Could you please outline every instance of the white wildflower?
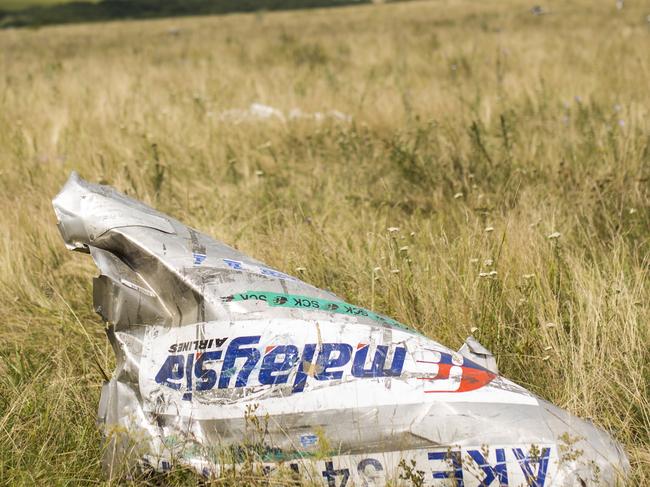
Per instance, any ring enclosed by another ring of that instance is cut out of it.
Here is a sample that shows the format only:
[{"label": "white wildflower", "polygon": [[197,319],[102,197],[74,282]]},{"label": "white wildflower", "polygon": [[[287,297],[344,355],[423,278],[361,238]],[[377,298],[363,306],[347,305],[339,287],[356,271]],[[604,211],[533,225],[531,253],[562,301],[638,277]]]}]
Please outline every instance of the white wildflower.
[{"label": "white wildflower", "polygon": [[491,271],[489,272],[481,272],[479,273],[479,277],[496,277],[497,275],[497,271]]}]

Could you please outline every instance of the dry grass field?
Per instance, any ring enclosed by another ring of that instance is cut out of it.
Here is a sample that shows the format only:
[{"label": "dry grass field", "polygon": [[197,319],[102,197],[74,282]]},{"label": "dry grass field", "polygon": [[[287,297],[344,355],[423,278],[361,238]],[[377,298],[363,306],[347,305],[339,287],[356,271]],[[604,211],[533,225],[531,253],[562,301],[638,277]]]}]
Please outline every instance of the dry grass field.
[{"label": "dry grass field", "polygon": [[[100,436],[94,424],[101,385],[113,362],[100,319],[92,312],[91,277],[97,273],[89,257],[66,251],[57,230],[50,201],[73,169],[92,181],[105,182],[280,269],[341,295],[345,300],[385,313],[454,348],[471,332],[497,355],[501,372],[540,395],[614,433],[627,449],[634,470],[629,486],[650,486],[650,24],[650,6],[628,1],[620,11],[613,2],[550,1],[534,16],[529,2],[444,0],[321,10],[55,27],[0,32],[0,485],[84,485],[102,482]],[[272,106],[286,115],[257,118],[241,113],[254,102]],[[293,108],[309,113],[337,110],[352,117],[288,117]],[[194,483],[190,475],[162,479],[169,484]]]}]

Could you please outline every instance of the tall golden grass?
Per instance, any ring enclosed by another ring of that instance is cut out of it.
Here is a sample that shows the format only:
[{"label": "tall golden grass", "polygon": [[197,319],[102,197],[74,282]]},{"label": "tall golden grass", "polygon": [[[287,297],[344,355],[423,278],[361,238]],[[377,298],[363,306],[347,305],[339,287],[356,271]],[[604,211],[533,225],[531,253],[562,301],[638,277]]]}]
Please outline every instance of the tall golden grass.
[{"label": "tall golden grass", "polygon": [[[608,429],[625,445],[633,466],[632,486],[650,485],[650,295],[648,286],[650,217],[650,11],[638,2],[618,10],[613,2],[548,1],[541,16],[532,14],[528,1],[481,2],[444,0],[324,10],[55,27],[39,30],[0,31],[0,415],[0,484],[102,484],[100,437],[94,424],[103,370],[110,372],[113,360],[100,321],[91,310],[91,278],[96,272],[89,258],[67,252],[57,232],[50,201],[73,168],[87,179],[108,183],[284,271],[395,318],[454,348],[470,333],[494,351],[504,374],[553,402]],[[295,107],[310,113],[337,109],[353,120],[232,120],[224,111],[246,108],[255,101],[288,112]]]}]

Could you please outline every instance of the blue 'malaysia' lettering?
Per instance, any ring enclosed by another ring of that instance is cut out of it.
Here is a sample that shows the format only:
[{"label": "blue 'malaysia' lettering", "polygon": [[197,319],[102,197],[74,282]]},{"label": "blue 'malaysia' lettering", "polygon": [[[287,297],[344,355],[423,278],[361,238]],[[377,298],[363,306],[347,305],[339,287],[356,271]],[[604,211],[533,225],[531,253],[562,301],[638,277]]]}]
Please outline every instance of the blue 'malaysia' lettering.
[{"label": "blue 'malaysia' lettering", "polygon": [[[157,383],[179,391],[185,382],[183,399],[190,400],[193,388],[197,391],[205,391],[215,388],[244,387],[248,385],[251,374],[258,367],[257,382],[262,385],[279,385],[288,383],[293,374],[292,392],[302,392],[310,378],[318,381],[341,380],[346,372],[358,378],[396,377],[401,375],[406,357],[406,347],[400,346],[395,348],[390,366],[386,366],[390,347],[378,344],[368,365],[370,345],[361,344],[355,352],[349,343],[337,343],[305,344],[301,352],[296,345],[267,345],[264,357],[258,347],[261,335],[238,337],[231,340],[225,352],[221,350],[169,355],[154,378]],[[219,373],[210,363],[221,362],[223,356],[223,361]],[[185,351],[184,347],[174,348],[175,352]],[[235,377],[234,385],[231,379]],[[217,345],[223,344],[224,340]]]},{"label": "blue 'malaysia' lettering", "polygon": [[239,337],[232,340],[229,345],[226,352],[218,386],[220,388],[225,388],[229,387],[231,378],[236,372],[236,362],[238,358],[245,358],[246,360],[239,373],[235,383],[235,387],[242,387],[246,386],[250,374],[253,369],[259,360],[261,355],[258,349],[253,347],[241,348],[241,346],[248,345],[253,345],[259,343],[260,336],[252,336],[248,337]]},{"label": "blue 'malaysia' lettering", "polygon": [[341,379],[343,375],[343,370],[330,370],[342,367],[350,361],[352,353],[352,345],[341,343],[325,343],[321,346],[317,362],[317,373],[313,376],[318,380],[334,380]]},{"label": "blue 'malaysia' lettering", "polygon": [[176,381],[181,381],[184,376],[185,355],[169,355],[163,365],[155,377],[156,383],[161,384],[176,390],[181,389],[181,383]]},{"label": "blue 'malaysia' lettering", "polygon": [[292,391],[294,393],[303,391],[308,377],[311,372],[313,358],[316,350],[316,344],[307,344],[304,349],[302,357],[296,374]]},{"label": "blue 'malaysia' lettering", "polygon": [[298,361],[299,356],[299,352],[297,347],[293,345],[281,345],[275,347],[264,356],[259,374],[259,382],[264,385],[285,384],[288,382],[290,371]]},{"label": "blue 'malaysia' lettering", "polygon": [[211,351],[200,354],[197,358],[194,365],[194,374],[197,379],[196,382],[196,391],[203,391],[212,389],[215,385],[217,380],[217,374],[215,370],[210,368],[206,369],[204,368],[204,364],[208,362],[215,361],[221,358],[222,352],[219,350],[215,351]]},{"label": "blue 'malaysia' lettering", "polygon": [[367,358],[370,347],[366,344],[362,344],[364,345],[356,351],[352,368],[352,375],[356,377],[370,378],[371,377],[396,377],[401,375],[406,355],[406,351],[405,347],[396,347],[392,363],[390,368],[386,368],[386,363],[389,347],[385,345],[378,345],[371,363],[370,368],[365,368]]}]

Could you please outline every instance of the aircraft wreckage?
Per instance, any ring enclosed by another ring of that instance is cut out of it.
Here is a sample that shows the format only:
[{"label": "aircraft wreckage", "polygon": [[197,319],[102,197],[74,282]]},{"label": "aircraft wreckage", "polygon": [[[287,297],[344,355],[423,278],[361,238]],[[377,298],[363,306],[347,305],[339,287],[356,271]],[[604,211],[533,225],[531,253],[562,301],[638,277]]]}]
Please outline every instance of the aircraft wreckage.
[{"label": "aircraft wreckage", "polygon": [[263,442],[254,449],[266,475],[287,468],[303,478],[330,486],[375,485],[415,476],[425,485],[486,486],[559,486],[616,485],[628,469],[628,461],[620,446],[605,432],[538,397],[498,374],[494,357],[471,337],[457,353],[381,314],[345,302],[338,297],[270,267],[108,187],[87,183],[74,173],[53,201],[61,233],[68,249],[90,253],[101,273],[94,281],[94,308],[109,325],[106,332],[115,352],[117,368],[102,390],[98,416],[107,440],[105,463],[110,472],[126,462],[162,472],[181,464],[211,478],[223,471],[223,452],[242,452],[240,445],[250,436],[250,417],[263,418]]}]

